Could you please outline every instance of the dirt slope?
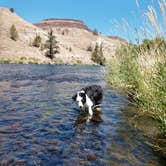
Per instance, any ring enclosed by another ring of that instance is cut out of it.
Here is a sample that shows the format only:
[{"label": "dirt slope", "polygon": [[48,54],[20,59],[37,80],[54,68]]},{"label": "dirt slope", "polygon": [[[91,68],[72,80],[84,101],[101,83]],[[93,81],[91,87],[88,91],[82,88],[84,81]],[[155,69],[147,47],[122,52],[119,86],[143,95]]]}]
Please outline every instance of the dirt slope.
[{"label": "dirt slope", "polygon": [[[46,33],[47,32],[45,32],[39,28],[27,22],[20,17],[15,14],[10,12],[8,9],[0,7],[0,59],[18,59],[22,57],[33,58],[39,59],[42,61],[48,61],[48,58],[45,57],[38,48],[32,47],[31,48],[30,44],[33,40],[33,39],[36,34],[37,33],[44,37]],[[9,32],[10,28],[13,24],[15,25],[19,35],[19,37],[18,41],[14,41],[10,39],[10,36]]]},{"label": "dirt slope", "polygon": [[[34,25],[26,21],[20,17],[13,13],[8,9],[0,7],[0,59],[8,59],[12,60],[17,59],[36,59],[43,63],[49,63],[52,61],[44,56],[44,52],[37,48],[31,46],[33,40],[37,33],[42,37],[43,44],[46,41],[47,32],[51,27],[54,31],[54,35],[56,36],[59,43],[60,49],[60,53],[55,55],[55,57],[53,61],[62,63],[71,64],[79,63],[86,64],[94,64],[91,60],[91,52],[87,50],[90,45],[93,49],[97,41],[98,43],[103,43],[103,47],[104,55],[109,61],[113,55],[114,57],[115,49],[121,45],[124,41],[117,38],[113,38],[102,35],[95,35],[82,21],[69,19],[46,19],[41,22]],[[13,41],[10,37],[9,32],[10,28],[13,24],[15,25],[19,35],[19,39],[17,41]]]}]

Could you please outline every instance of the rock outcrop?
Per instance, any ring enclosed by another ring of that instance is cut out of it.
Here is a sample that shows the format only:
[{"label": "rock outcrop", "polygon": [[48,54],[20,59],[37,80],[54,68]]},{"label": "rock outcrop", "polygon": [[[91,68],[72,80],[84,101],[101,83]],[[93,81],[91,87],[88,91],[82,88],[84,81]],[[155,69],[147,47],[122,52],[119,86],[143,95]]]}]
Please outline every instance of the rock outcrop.
[{"label": "rock outcrop", "polygon": [[88,31],[92,31],[87,27],[89,26],[85,25],[83,21],[71,19],[58,19],[52,18],[50,19],[46,19],[38,23],[34,24],[36,26],[41,28],[45,30],[49,30],[51,28],[74,28],[83,29]]}]

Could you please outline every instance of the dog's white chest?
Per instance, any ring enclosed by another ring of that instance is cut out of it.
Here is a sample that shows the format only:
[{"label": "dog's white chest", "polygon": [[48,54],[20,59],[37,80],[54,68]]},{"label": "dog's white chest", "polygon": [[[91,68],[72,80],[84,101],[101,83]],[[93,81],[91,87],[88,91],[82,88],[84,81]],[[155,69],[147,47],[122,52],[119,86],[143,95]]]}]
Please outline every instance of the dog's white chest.
[{"label": "dog's white chest", "polygon": [[93,103],[90,98],[86,95],[86,104],[88,107],[92,107],[93,105]]}]

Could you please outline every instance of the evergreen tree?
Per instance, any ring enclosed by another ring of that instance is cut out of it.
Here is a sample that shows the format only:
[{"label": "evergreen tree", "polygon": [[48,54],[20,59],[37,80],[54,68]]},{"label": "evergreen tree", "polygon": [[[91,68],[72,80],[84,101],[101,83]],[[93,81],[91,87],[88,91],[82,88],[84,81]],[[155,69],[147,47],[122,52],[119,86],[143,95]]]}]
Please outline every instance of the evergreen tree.
[{"label": "evergreen tree", "polygon": [[15,41],[17,41],[18,37],[19,37],[16,29],[15,25],[13,24],[10,29],[10,38]]},{"label": "evergreen tree", "polygon": [[98,35],[98,30],[96,29],[94,29],[93,32],[94,35]]},{"label": "evergreen tree", "polygon": [[99,48],[98,43],[96,43],[94,50],[92,53],[91,60],[97,63],[97,60]]},{"label": "evergreen tree", "polygon": [[14,8],[10,8],[10,10],[9,8],[10,12],[14,13]]},{"label": "evergreen tree", "polygon": [[45,48],[47,48],[46,54],[45,55],[51,59],[55,58],[54,57],[54,54],[59,53],[59,46],[57,44],[59,43],[56,41],[56,37],[53,35],[53,31],[51,28],[50,31],[48,33],[48,39],[45,44]]},{"label": "evergreen tree", "polygon": [[94,61],[96,63],[100,64],[101,65],[105,65],[105,61],[106,61],[104,56],[103,53],[103,47],[101,43],[99,47],[98,43],[96,43],[96,45],[93,52],[92,51],[91,60]]},{"label": "evergreen tree", "polygon": [[106,61],[106,60],[103,54],[103,46],[101,42],[99,52],[99,64],[101,65],[105,65]]},{"label": "evergreen tree", "polygon": [[42,39],[41,39],[40,35],[36,35],[36,37],[35,37],[33,42],[32,45],[32,46],[36,47],[40,47]]}]

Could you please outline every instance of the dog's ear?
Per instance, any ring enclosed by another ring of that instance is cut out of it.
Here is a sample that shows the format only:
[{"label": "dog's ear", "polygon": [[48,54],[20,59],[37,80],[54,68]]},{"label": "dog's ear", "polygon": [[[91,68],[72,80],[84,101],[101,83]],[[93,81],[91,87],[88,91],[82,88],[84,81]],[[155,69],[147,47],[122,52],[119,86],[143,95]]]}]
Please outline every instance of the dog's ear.
[{"label": "dog's ear", "polygon": [[75,102],[76,100],[77,94],[76,94],[72,96],[72,98]]},{"label": "dog's ear", "polygon": [[85,92],[83,93],[78,94],[82,97],[82,100],[81,100],[84,105],[86,102],[86,96]]}]

